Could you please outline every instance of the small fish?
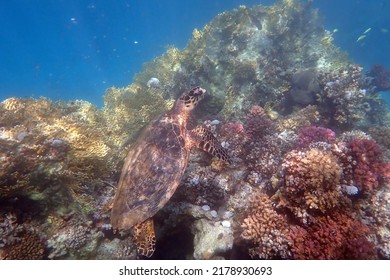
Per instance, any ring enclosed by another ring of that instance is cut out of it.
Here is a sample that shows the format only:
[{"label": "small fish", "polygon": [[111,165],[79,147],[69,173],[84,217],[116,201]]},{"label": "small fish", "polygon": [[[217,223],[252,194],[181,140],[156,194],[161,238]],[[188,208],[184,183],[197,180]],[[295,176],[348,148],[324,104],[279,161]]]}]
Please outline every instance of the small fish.
[{"label": "small fish", "polygon": [[366,29],[363,33],[364,34],[366,34],[372,30],[372,28],[370,28]]},{"label": "small fish", "polygon": [[362,40],[366,37],[366,35],[362,35],[360,36],[359,36],[356,42],[358,42]]},{"label": "small fish", "polygon": [[337,28],[333,29],[333,32],[331,33],[335,33],[338,32],[338,29]]},{"label": "small fish", "polygon": [[381,32],[383,33],[387,33],[390,31],[386,28],[381,28]]}]

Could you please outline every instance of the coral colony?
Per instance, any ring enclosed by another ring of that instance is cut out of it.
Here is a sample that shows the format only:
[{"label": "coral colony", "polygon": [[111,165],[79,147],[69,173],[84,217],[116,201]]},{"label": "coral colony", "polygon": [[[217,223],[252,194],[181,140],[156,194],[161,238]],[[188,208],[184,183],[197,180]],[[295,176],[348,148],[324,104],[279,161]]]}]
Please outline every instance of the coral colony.
[{"label": "coral colony", "polygon": [[173,197],[153,218],[157,241],[153,258],[164,259],[390,259],[390,142],[389,111],[377,92],[389,88],[389,71],[376,64],[369,72],[356,65],[332,43],[331,34],[323,28],[317,11],[301,1],[286,0],[272,6],[242,7],[220,14],[201,30],[194,29],[192,38],[185,49],[169,48],[164,55],[149,62],[128,87],[107,89],[102,110],[85,101],[55,102],[46,99],[10,98],[0,103],[0,259],[140,259],[131,230],[114,231],[110,223],[111,206],[124,159],[143,128],[162,113],[170,109],[179,95],[196,84],[206,89],[208,95],[194,111],[195,119],[213,133],[232,158],[232,166],[206,155],[198,149],[192,149],[187,168]]}]

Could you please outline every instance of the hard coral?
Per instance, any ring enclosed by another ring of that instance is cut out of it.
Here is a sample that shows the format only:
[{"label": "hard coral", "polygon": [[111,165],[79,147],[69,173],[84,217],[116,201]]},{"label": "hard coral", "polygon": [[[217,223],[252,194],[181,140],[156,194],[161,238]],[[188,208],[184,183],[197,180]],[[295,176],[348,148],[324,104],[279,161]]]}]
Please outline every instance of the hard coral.
[{"label": "hard coral", "polygon": [[[112,175],[121,159],[119,149],[125,140],[119,143],[111,140],[116,136],[106,132],[110,126],[101,113],[91,103],[78,101],[69,103],[53,102],[46,99],[10,99],[0,104],[0,124],[2,128],[0,136],[0,198],[10,198],[22,195],[34,200],[45,201],[46,210],[52,207],[59,207],[64,204],[75,206],[75,201],[81,209],[86,209],[87,204],[93,203],[94,199],[89,189],[101,183],[102,179]],[[85,190],[80,190],[82,185]]]},{"label": "hard coral", "polygon": [[269,118],[263,108],[257,105],[253,105],[250,109],[245,122],[245,129],[247,134],[251,136],[253,141],[257,141],[272,131],[273,127],[273,123]]},{"label": "hard coral", "polygon": [[316,223],[311,226],[302,227],[296,226],[292,226],[289,232],[289,236],[292,241],[292,250],[294,259],[371,259],[375,258],[375,252],[373,244],[367,238],[369,230],[365,225],[358,221],[351,218],[344,214],[337,213],[332,216],[324,216],[317,219]]},{"label": "hard coral", "polygon": [[309,146],[309,144],[311,144],[317,142],[325,142],[329,144],[333,144],[335,142],[336,138],[335,132],[327,128],[316,126],[309,126],[301,129],[298,136],[297,143],[296,143],[298,148],[305,148]]},{"label": "hard coral", "polygon": [[370,84],[376,87],[376,91],[386,91],[390,89],[390,70],[384,68],[384,66],[379,64],[374,64],[371,69],[367,72],[367,76],[371,77],[372,79]]},{"label": "hard coral", "polygon": [[314,105],[310,105],[290,115],[289,116],[278,121],[277,126],[277,130],[281,132],[286,131],[292,131],[296,133],[302,128],[316,124],[320,119],[320,115],[319,108]]},{"label": "hard coral", "polygon": [[5,259],[20,260],[39,260],[45,258],[45,247],[38,234],[33,231],[24,231],[19,237],[17,241],[13,244],[5,247]]},{"label": "hard coral", "polygon": [[390,178],[390,164],[384,162],[382,158],[382,154],[381,150],[379,146],[376,142],[372,140],[362,139],[353,139],[347,143],[350,150],[350,154],[354,160],[353,169],[353,177],[355,182],[359,189],[369,191],[376,189],[382,186],[384,182],[389,182]]},{"label": "hard coral", "polygon": [[342,170],[337,159],[332,153],[312,148],[305,152],[294,150],[286,155],[282,164],[283,170],[283,184],[281,190],[282,203],[289,208],[298,216],[300,212],[305,211],[318,210],[323,213],[325,213],[339,204],[341,195],[339,188],[340,179]]},{"label": "hard coral", "polygon": [[340,126],[338,127],[349,128],[354,127],[358,122],[363,120],[366,116],[366,112],[370,110],[366,95],[367,91],[360,82],[362,78],[362,68],[357,65],[349,65],[348,67],[335,71],[324,71],[319,74],[319,78],[321,91],[317,95],[317,102],[322,111],[323,116],[328,119],[329,124]]},{"label": "hard coral", "polygon": [[291,257],[289,249],[290,243],[286,219],[275,211],[270,200],[266,194],[260,193],[255,193],[250,198],[251,205],[248,211],[248,216],[246,217],[241,225],[242,231],[241,237],[246,240],[250,240],[255,247],[251,248],[249,251],[250,256],[253,258],[269,259],[280,258],[286,259]]},{"label": "hard coral", "polygon": [[270,178],[278,169],[281,162],[281,155],[283,151],[284,146],[280,143],[281,141],[273,135],[269,135],[262,138],[262,141],[248,143],[245,148],[247,152],[246,155],[245,160],[249,168],[253,171],[260,174],[264,177]]},{"label": "hard coral", "polygon": [[386,149],[390,149],[390,127],[373,127],[369,129],[369,131],[370,135],[374,138],[377,143],[384,146]]}]

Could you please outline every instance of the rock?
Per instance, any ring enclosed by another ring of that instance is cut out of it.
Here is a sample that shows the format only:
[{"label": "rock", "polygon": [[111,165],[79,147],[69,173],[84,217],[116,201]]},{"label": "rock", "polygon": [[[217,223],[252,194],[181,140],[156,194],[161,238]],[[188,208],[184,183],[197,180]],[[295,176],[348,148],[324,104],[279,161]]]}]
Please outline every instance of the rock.
[{"label": "rock", "polygon": [[230,228],[231,226],[231,222],[227,220],[225,220],[221,222],[221,225],[226,228]]},{"label": "rock", "polygon": [[217,256],[224,253],[232,249],[233,245],[233,235],[231,227],[223,227],[221,223],[217,222],[217,223],[204,219],[200,219],[195,222],[193,226],[192,230],[195,236],[194,239],[194,254],[193,252],[194,259],[215,259],[221,256]]}]

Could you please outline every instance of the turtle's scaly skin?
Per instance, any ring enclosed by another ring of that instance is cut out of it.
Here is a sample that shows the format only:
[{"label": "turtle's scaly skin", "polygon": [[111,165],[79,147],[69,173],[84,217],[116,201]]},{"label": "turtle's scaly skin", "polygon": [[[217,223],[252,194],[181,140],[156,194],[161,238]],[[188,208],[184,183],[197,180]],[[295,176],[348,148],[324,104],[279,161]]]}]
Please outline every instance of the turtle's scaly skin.
[{"label": "turtle's scaly skin", "polygon": [[[121,229],[129,229],[136,225],[139,232],[145,232],[139,224],[156,214],[169,200],[180,183],[188,162],[191,147],[196,146],[230,163],[230,158],[212,134],[206,130],[198,127],[192,130],[186,130],[189,114],[192,110],[204,96],[206,90],[196,87],[184,93],[175,103],[172,109],[154,121],[145,129],[127,155],[115,195],[111,217],[111,223],[114,228]],[[150,232],[150,224],[146,224],[146,231]],[[137,231],[135,230],[136,244],[137,242]]]},{"label": "turtle's scaly skin", "polygon": [[135,243],[137,247],[138,254],[142,256],[150,257],[154,254],[156,240],[154,230],[154,223],[152,218],[150,218],[139,224],[137,224],[133,227],[133,231],[135,242]]}]

